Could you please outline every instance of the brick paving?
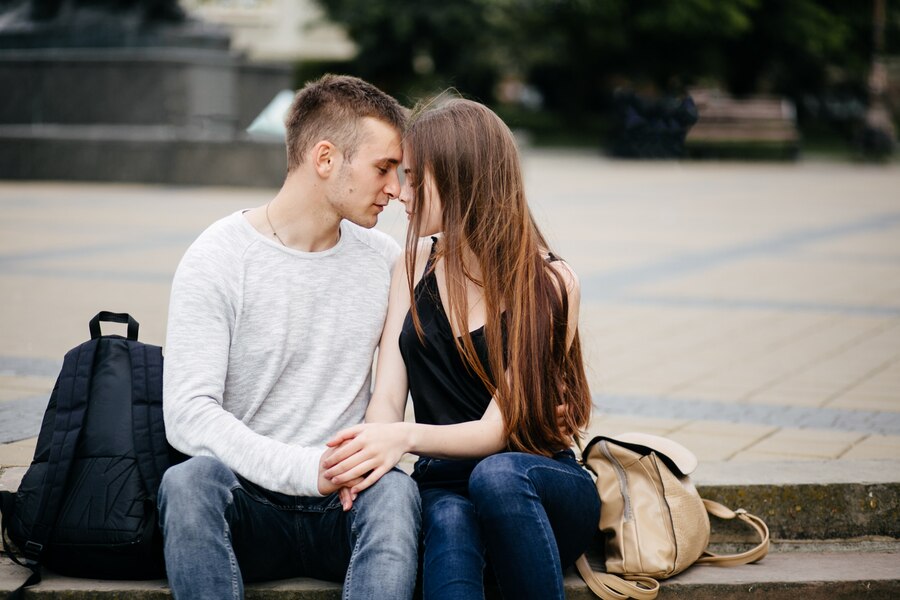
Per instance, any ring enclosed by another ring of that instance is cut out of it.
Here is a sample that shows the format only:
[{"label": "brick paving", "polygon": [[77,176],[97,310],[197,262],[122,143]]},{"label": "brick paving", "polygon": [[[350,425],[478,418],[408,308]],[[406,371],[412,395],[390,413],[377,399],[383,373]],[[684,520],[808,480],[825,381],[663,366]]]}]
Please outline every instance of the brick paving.
[{"label": "brick paving", "polygon": [[[900,458],[900,167],[829,163],[767,164],[643,162],[612,161],[588,154],[532,151],[524,155],[528,190],[535,214],[556,250],[574,266],[582,282],[582,332],[596,409],[592,433],[637,430],[664,434],[683,442],[706,461],[741,461]],[[63,353],[88,337],[87,322],[99,309],[131,313],[141,322],[141,340],[161,345],[164,341],[169,285],[180,255],[203,228],[218,217],[269,200],[274,190],[0,182],[0,443],[0,466],[25,465]],[[401,240],[405,227],[402,209],[393,202],[378,226]]]}]

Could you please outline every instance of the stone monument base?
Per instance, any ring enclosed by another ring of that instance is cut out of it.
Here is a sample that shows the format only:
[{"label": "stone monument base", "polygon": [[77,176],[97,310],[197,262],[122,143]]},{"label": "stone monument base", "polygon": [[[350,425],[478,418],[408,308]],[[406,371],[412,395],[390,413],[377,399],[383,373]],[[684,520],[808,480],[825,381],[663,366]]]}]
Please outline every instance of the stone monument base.
[{"label": "stone monument base", "polygon": [[219,48],[149,47],[102,47],[98,48],[29,48],[0,51],[0,136],[0,179],[61,179],[221,185],[281,185],[285,168],[284,143],[280,140],[254,140],[243,131],[279,91],[293,87],[290,66],[251,64],[241,55]]},{"label": "stone monument base", "polygon": [[232,136],[185,131],[179,128],[162,126],[0,125],[0,180],[56,180],[130,182],[176,185],[195,185],[277,187],[283,182],[286,167],[284,142],[254,139],[246,135]]}]

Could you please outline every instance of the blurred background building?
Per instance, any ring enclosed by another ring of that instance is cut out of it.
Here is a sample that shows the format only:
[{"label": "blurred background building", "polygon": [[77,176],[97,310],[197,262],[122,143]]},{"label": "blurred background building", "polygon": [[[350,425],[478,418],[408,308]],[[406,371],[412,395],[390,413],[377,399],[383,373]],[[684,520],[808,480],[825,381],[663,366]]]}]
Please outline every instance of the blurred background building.
[{"label": "blurred background building", "polygon": [[117,3],[79,0],[0,0],[0,151],[0,177],[22,179],[63,178],[184,183],[277,184],[284,170],[278,140],[258,140],[244,130],[281,89],[293,89],[326,72],[350,73],[370,80],[409,105],[449,88],[491,105],[528,144],[583,147],[625,158],[723,158],[785,160],[824,155],[841,159],[894,160],[900,95],[900,0],[723,0],[563,2],[549,0],[179,0],[125,0]]},{"label": "blurred background building", "polygon": [[319,5],[312,0],[183,0],[183,6],[187,11],[206,21],[226,26],[231,33],[231,44],[233,49],[243,52],[252,60],[293,62],[331,60],[351,60],[356,54],[356,47],[342,26],[327,20]]}]

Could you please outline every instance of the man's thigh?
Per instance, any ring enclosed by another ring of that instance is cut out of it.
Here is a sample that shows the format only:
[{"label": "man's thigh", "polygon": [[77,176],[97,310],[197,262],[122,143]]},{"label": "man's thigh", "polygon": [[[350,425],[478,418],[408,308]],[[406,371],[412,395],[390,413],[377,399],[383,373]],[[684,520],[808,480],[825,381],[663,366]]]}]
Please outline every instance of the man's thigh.
[{"label": "man's thigh", "polygon": [[338,498],[334,494],[323,498],[313,497],[294,497],[263,490],[243,479],[233,493],[234,500],[229,518],[235,554],[245,581],[258,581],[303,576],[341,582],[349,563],[351,549],[348,516],[342,509]]}]

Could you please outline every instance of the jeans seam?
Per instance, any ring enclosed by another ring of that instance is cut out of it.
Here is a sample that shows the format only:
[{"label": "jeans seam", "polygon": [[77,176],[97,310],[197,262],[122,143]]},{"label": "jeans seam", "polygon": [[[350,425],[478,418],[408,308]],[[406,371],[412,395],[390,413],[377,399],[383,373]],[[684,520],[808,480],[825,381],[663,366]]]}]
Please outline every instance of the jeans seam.
[{"label": "jeans seam", "polygon": [[[555,464],[535,464],[524,469],[523,473],[527,479],[531,488],[537,497],[537,492],[534,481],[531,477],[531,472],[537,469],[542,469],[568,476],[579,478],[580,473],[574,472],[574,469],[562,468]],[[541,522],[538,506],[542,506],[539,495],[536,503],[528,503],[534,522]],[[553,546],[547,536],[547,531],[542,526],[541,531],[542,541],[547,551],[547,556],[554,555]],[[559,550],[557,547],[555,554],[558,562],[559,558]],[[561,569],[561,565],[558,564],[556,568]]]},{"label": "jeans seam", "polygon": [[[532,465],[526,469],[525,474],[528,479],[530,484],[534,490],[535,495],[538,495],[533,481],[530,476],[531,471],[535,469],[545,469],[564,474],[574,475],[570,471],[557,468],[556,465]],[[553,546],[550,542],[545,528],[541,528],[548,556],[553,554]],[[538,496],[538,501],[536,504],[532,503],[531,506],[533,517],[537,522],[541,522],[540,516],[538,512],[537,506],[543,506]],[[557,560],[559,560],[559,550],[557,547],[556,552]],[[549,518],[547,525],[549,528]],[[551,531],[552,536],[552,527],[550,527]],[[561,565],[558,566],[561,570]]]},{"label": "jeans seam", "polygon": [[[230,543],[226,543],[232,575],[232,585],[233,599],[240,600],[241,596],[239,579],[240,575],[235,552],[233,546],[233,537]],[[233,505],[234,491],[241,488],[239,484],[234,486],[230,490],[229,499],[223,512],[223,517]],[[230,536],[230,527],[227,518],[223,518],[225,527],[224,534],[227,542]]]},{"label": "jeans seam", "polygon": [[342,596],[344,600],[349,600],[354,563],[357,558],[361,539],[357,532],[356,521],[358,516],[358,512],[355,503],[350,510],[352,517],[350,521],[350,534],[354,542],[345,576],[343,587],[343,592]]}]

